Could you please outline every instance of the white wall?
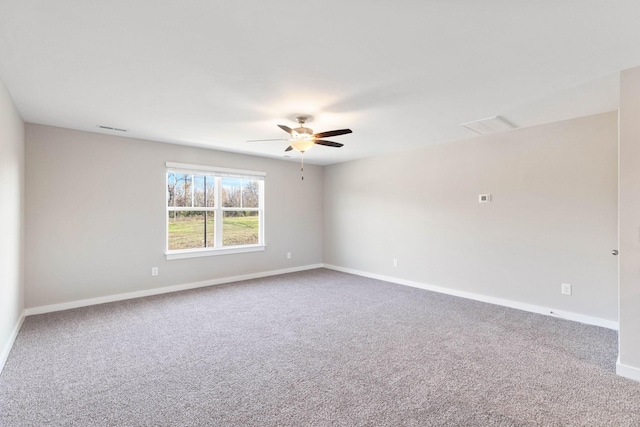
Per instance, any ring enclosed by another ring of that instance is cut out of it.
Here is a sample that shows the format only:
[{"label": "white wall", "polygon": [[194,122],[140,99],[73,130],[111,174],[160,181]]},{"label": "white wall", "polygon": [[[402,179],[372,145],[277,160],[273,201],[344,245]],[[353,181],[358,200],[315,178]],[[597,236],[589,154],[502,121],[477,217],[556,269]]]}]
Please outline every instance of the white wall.
[{"label": "white wall", "polygon": [[24,202],[24,124],[10,97],[3,83],[0,80],[0,223],[2,227],[0,234],[0,371],[4,365],[17,331],[24,306],[23,302]]},{"label": "white wall", "polygon": [[[305,181],[300,180],[299,163],[92,133],[28,124],[26,134],[26,241],[28,256],[26,262],[26,307],[30,308],[189,283],[322,263],[322,190],[323,168],[310,165],[305,168]],[[260,252],[165,261],[165,161],[201,164],[266,172],[265,217],[267,250]],[[151,277],[151,267],[159,267],[159,276]],[[292,252],[292,259],[286,259],[286,252]]]},{"label": "white wall", "polygon": [[[325,169],[324,262],[339,267],[564,311],[614,322],[618,320],[616,259],[610,252],[617,247],[617,112],[604,114],[439,145],[430,148],[332,165]],[[573,296],[560,295],[561,282],[573,285]],[[493,203],[478,204],[480,193],[492,193]],[[394,258],[398,259],[398,267],[391,266]]]},{"label": "white wall", "polygon": [[619,286],[620,328],[619,335],[620,341],[618,373],[640,381],[640,120],[640,67],[621,72],[620,104],[619,177],[620,204],[619,208],[620,222],[619,236],[620,246],[620,282]]}]

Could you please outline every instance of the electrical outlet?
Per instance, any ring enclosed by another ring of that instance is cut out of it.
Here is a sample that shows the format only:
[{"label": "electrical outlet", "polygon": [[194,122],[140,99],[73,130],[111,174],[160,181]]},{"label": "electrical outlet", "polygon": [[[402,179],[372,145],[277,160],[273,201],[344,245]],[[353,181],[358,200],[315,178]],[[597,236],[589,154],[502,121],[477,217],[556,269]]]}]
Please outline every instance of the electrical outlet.
[{"label": "electrical outlet", "polygon": [[398,267],[398,261],[397,259],[393,259],[393,267]]},{"label": "electrical outlet", "polygon": [[572,288],[571,284],[563,283],[561,285],[561,293],[564,295],[571,295],[572,293]]},{"label": "electrical outlet", "polygon": [[291,252],[287,252],[287,259],[291,259]]},{"label": "electrical outlet", "polygon": [[152,276],[158,276],[158,267],[152,267],[151,272]]}]

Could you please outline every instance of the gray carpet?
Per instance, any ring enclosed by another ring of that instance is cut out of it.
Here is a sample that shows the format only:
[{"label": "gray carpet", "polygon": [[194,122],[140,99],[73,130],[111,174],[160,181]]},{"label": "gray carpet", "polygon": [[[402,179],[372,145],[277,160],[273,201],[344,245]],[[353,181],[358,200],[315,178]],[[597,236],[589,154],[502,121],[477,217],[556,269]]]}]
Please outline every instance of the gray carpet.
[{"label": "gray carpet", "polygon": [[331,271],[322,269],[29,317],[25,321],[0,378],[0,426],[74,425],[79,426],[535,426],[640,426],[640,384],[615,375],[617,335],[614,331]]}]

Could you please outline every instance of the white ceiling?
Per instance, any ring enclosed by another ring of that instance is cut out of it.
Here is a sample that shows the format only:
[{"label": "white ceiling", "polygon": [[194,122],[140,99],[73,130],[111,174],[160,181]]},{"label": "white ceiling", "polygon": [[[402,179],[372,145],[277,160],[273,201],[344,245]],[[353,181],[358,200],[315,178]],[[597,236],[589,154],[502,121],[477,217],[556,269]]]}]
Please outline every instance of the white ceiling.
[{"label": "white ceiling", "polygon": [[521,1],[513,0],[326,0],[322,1],[194,0],[0,0],[0,75],[25,121],[102,133],[97,124],[129,129],[127,136],[282,158],[286,141],[248,143],[244,140],[287,137],[276,125],[294,126],[293,118],[301,112],[315,117],[308,125],[317,132],[350,127],[355,133],[329,139],[346,144],[340,149],[316,146],[304,156],[308,163],[328,164],[475,136],[459,124],[499,114],[520,127],[613,110],[618,107],[618,71],[640,65],[640,1],[586,0]]}]

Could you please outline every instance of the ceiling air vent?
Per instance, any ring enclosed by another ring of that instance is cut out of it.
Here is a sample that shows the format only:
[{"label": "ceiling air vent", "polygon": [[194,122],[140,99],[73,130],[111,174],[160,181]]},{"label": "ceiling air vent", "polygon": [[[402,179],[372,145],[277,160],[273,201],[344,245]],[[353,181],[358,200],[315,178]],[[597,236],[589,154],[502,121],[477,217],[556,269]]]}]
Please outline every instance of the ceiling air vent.
[{"label": "ceiling air vent", "polygon": [[127,130],[125,129],[117,128],[109,126],[98,125],[97,127],[104,130],[114,131],[121,132],[127,132]]},{"label": "ceiling air vent", "polygon": [[516,126],[499,116],[495,116],[475,121],[471,121],[460,125],[481,135],[491,134],[510,130],[516,128]]}]

